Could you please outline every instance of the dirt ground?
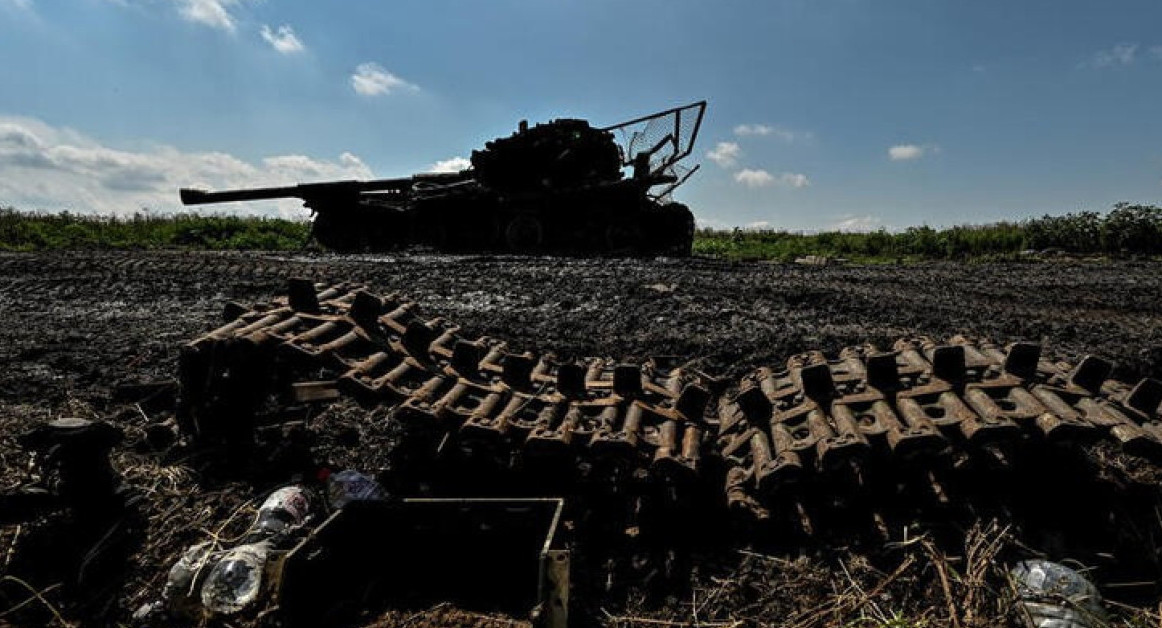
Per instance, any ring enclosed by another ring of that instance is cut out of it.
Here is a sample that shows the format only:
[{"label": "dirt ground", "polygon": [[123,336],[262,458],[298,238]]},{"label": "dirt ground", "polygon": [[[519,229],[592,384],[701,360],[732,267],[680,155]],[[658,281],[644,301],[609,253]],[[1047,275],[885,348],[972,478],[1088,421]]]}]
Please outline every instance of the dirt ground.
[{"label": "dirt ground", "polygon": [[[564,356],[609,356],[632,360],[662,355],[682,356],[692,367],[734,380],[756,366],[780,364],[789,355],[812,348],[830,351],[869,340],[883,346],[909,334],[987,336],[998,342],[1042,341],[1048,353],[1075,362],[1090,353],[1116,361],[1118,379],[1162,378],[1162,266],[1144,261],[1047,261],[1026,263],[819,267],[700,260],[640,260],[438,256],[297,256],[246,253],[126,252],[0,253],[0,489],[10,489],[30,479],[15,437],[35,421],[66,416],[109,419],[126,428],[129,439],[114,457],[129,483],[145,493],[149,520],[168,522],[164,530],[150,529],[125,574],[81,604],[32,576],[2,583],[0,602],[28,601],[22,612],[0,615],[0,622],[55,621],[97,618],[96,624],[127,619],[134,609],[155,598],[178,551],[207,534],[239,533],[253,512],[247,501],[267,487],[225,480],[207,484],[191,460],[168,460],[139,446],[145,426],[166,412],[127,403],[116,395],[120,386],[173,378],[181,344],[218,325],[225,302],[257,303],[282,292],[289,277],[363,282],[380,294],[396,290],[418,301],[425,311],[461,323],[469,334],[505,338],[514,348]],[[972,602],[974,582],[983,583],[1005,534],[986,526],[968,536],[977,544],[949,562],[922,541],[873,560],[834,548],[775,557],[743,549],[697,560],[688,589],[659,601],[629,594],[606,597],[581,584],[574,593],[578,625],[757,625],[761,618],[787,625],[882,625],[900,611],[930,625],[989,625],[948,606],[955,600],[1003,616],[992,600]],[[334,423],[358,431],[360,448],[334,454],[336,463],[367,468],[378,464],[376,445],[390,442],[389,428],[364,423],[356,408],[336,408]],[[0,526],[0,572],[17,576],[23,546],[37,531],[31,526]],[[1159,600],[1111,588],[1106,593],[1141,612],[1157,611]],[[418,613],[404,613],[375,625],[416,625]],[[430,623],[464,623],[439,608]],[[44,591],[39,601],[29,591]]]}]

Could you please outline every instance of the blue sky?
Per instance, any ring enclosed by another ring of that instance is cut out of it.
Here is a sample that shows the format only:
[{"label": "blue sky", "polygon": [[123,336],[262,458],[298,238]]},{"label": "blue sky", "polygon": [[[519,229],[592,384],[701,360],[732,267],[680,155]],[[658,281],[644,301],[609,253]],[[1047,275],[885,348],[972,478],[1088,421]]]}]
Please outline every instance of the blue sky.
[{"label": "blue sky", "polygon": [[[511,134],[518,121],[580,116],[602,125],[705,98],[710,103],[695,157],[704,166],[677,194],[705,225],[803,229],[869,229],[985,222],[1086,209],[1103,210],[1120,200],[1162,205],[1162,0],[723,0],[428,0],[415,2],[248,0],[0,0],[0,206],[106,212],[178,211],[177,187],[280,184],[334,178],[395,177],[455,165],[490,138]],[[250,209],[297,215],[294,202]]]}]

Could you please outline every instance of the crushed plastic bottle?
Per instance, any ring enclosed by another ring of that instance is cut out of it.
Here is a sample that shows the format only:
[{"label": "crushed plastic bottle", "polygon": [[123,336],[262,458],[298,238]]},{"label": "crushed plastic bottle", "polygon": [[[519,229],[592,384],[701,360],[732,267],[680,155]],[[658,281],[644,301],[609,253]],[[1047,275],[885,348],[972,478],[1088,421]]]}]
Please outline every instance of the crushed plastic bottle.
[{"label": "crushed plastic bottle", "polygon": [[1078,572],[1063,565],[1045,560],[1029,560],[1018,563],[1011,572],[1011,576],[1016,585],[1024,621],[1029,628],[1095,628],[1106,625],[1106,617],[1097,588]]},{"label": "crushed plastic bottle", "polygon": [[326,479],[328,500],[331,507],[336,510],[341,508],[351,501],[368,500],[380,500],[385,498],[385,492],[383,488],[374,478],[354,470],[346,470],[328,475]]},{"label": "crushed plastic bottle", "polygon": [[299,485],[292,485],[275,490],[259,507],[256,518],[247,535],[247,539],[251,541],[274,538],[283,538],[303,525],[311,513],[311,494],[306,487]]},{"label": "crushed plastic bottle", "polygon": [[274,491],[263,502],[241,545],[230,550],[219,550],[212,542],[202,542],[189,547],[170,569],[160,601],[146,604],[137,610],[134,617],[140,621],[151,621],[163,615],[193,617],[205,610],[221,614],[236,613],[255,601],[261,593],[264,574],[271,554],[307,523],[311,513],[312,499],[310,490],[300,485],[290,485]]},{"label": "crushed plastic bottle", "polygon": [[222,614],[230,614],[238,612],[255,601],[261,592],[264,572],[271,549],[271,544],[268,540],[236,547],[228,551],[209,572],[201,588],[201,600],[204,607],[212,612]]},{"label": "crushed plastic bottle", "polygon": [[178,614],[189,613],[197,602],[198,588],[209,570],[208,568],[220,553],[214,552],[211,542],[202,542],[189,547],[170,569],[162,595],[167,609]]}]

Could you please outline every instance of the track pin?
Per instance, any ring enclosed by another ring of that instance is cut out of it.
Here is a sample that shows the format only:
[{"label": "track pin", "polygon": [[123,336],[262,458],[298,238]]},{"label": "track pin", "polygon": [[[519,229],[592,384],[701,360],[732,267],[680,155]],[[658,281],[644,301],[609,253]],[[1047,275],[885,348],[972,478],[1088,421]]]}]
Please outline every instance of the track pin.
[{"label": "track pin", "polygon": [[815,532],[811,519],[803,503],[799,500],[794,500],[794,507],[798,515],[800,525],[806,536],[814,536]]},{"label": "track pin", "polygon": [[891,541],[891,535],[890,530],[882,513],[876,511],[871,514],[873,524],[877,534],[881,537],[881,541],[886,543]]},{"label": "track pin", "polygon": [[934,471],[929,470],[926,475],[927,475],[928,483],[937,499],[942,505],[946,505],[950,503],[950,500],[944,488],[937,478]]},{"label": "track pin", "polygon": [[859,487],[864,486],[863,466],[859,460],[855,459],[849,459],[847,462],[850,468],[852,480],[855,485]]}]

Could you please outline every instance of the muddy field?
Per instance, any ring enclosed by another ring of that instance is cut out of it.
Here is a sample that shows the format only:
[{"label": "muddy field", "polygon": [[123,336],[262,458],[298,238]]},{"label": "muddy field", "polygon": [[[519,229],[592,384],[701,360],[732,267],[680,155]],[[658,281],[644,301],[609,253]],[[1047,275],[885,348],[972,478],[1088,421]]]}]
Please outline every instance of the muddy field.
[{"label": "muddy field", "polygon": [[[121,579],[110,581],[81,604],[35,574],[0,589],[7,604],[31,598],[28,590],[49,590],[16,614],[0,616],[0,622],[85,617],[125,620],[133,610],[156,596],[176,553],[210,529],[228,535],[249,519],[246,501],[267,487],[228,479],[205,481],[192,460],[170,460],[137,444],[145,426],[165,413],[127,403],[116,394],[127,385],[173,378],[180,344],[218,325],[225,302],[260,303],[283,291],[289,277],[363,282],[379,293],[398,291],[418,301],[426,312],[449,317],[471,334],[502,337],[518,350],[639,360],[654,356],[680,356],[691,366],[734,381],[754,367],[779,365],[787,356],[809,349],[830,350],[869,341],[888,347],[893,339],[910,334],[987,336],[998,342],[1043,341],[1048,353],[1075,362],[1092,353],[1115,361],[1117,379],[1162,378],[1162,271],[1156,262],[1047,261],[1034,263],[844,267],[732,264],[709,260],[600,260],[440,256],[350,257],[158,252],[124,253],[0,254],[0,475],[6,490],[28,480],[27,461],[16,446],[15,435],[38,420],[68,416],[111,419],[126,428],[130,442],[114,458],[130,483],[144,491],[149,519],[168,522],[165,530],[150,530]],[[663,625],[745,625],[759,617],[781,617],[799,625],[831,625],[892,616],[895,611],[947,622],[955,587],[966,587],[967,576],[949,585],[930,546],[900,549],[887,564],[822,548],[812,555],[772,556],[736,552],[699,561],[688,589],[658,601],[627,594],[605,597],[582,581],[573,591],[578,625],[631,625],[648,618]],[[335,464],[375,468],[391,430],[364,423],[356,408],[340,406],[332,412],[333,426],[356,430],[360,447],[331,451]],[[0,527],[0,572],[15,572],[38,530],[32,525]],[[1135,607],[1157,609],[1157,600],[1122,588],[1107,593]],[[1000,532],[984,530],[975,538],[986,548]],[[416,622],[418,614],[405,613],[383,624]]]}]

